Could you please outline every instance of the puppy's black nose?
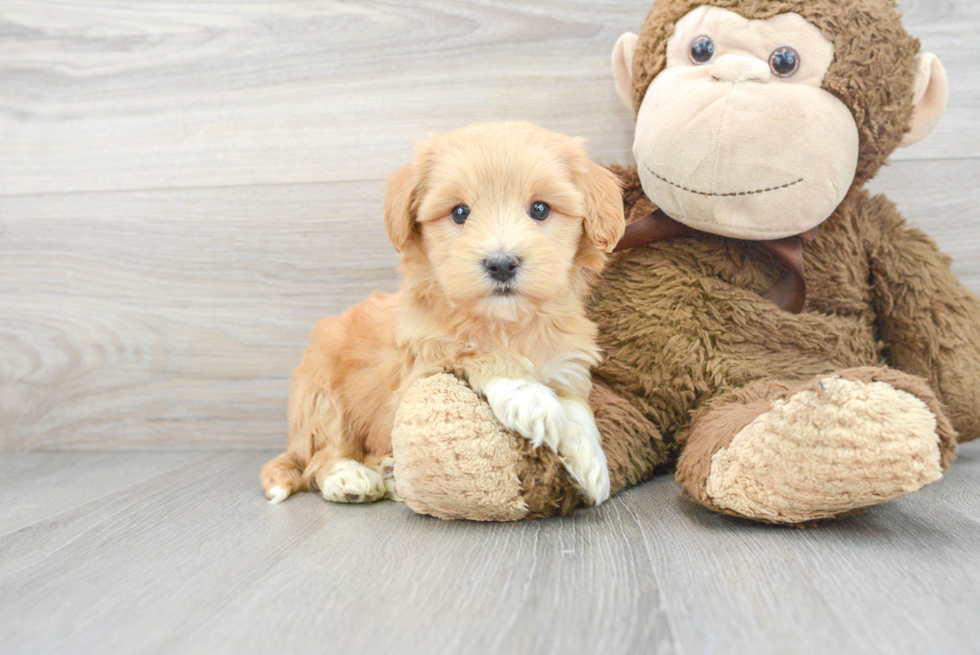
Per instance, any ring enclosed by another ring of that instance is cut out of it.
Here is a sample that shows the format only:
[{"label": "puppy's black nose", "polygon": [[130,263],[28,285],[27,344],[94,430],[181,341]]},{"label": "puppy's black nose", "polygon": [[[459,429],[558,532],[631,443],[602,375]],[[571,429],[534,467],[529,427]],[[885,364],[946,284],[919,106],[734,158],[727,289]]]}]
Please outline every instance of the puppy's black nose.
[{"label": "puppy's black nose", "polygon": [[501,282],[506,282],[512,279],[515,275],[522,261],[513,255],[500,253],[492,255],[483,261],[483,265],[489,276]]}]

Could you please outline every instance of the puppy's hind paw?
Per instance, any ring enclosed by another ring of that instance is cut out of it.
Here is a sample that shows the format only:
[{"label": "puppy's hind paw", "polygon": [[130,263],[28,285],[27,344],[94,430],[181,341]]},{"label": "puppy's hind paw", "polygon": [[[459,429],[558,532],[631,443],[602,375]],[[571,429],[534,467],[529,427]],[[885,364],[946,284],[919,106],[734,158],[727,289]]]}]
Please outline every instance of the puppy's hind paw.
[{"label": "puppy's hind paw", "polygon": [[389,456],[380,462],[380,468],[386,491],[384,497],[395,502],[404,502],[398,494],[396,490],[394,472],[394,467],[395,461],[393,457]]},{"label": "puppy's hind paw", "polygon": [[385,496],[386,489],[383,477],[360,462],[352,460],[342,460],[334,465],[330,473],[319,485],[321,493],[326,500],[339,503],[363,503],[376,501]]},{"label": "puppy's hind paw", "polygon": [[547,386],[537,383],[514,379],[498,379],[486,385],[484,391],[487,400],[494,414],[503,425],[527,438],[536,449],[544,443],[557,452],[559,442],[568,422],[565,411],[555,392]]}]

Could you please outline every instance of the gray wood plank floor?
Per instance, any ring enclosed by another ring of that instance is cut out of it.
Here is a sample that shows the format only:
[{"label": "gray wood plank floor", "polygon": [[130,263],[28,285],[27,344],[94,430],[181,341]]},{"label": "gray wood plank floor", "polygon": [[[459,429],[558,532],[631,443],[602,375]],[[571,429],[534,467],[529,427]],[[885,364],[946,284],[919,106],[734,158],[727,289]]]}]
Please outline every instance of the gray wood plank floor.
[{"label": "gray wood plank floor", "polygon": [[266,504],[255,479],[269,451],[153,453],[16,453],[0,455],[0,616],[4,617],[0,653],[121,653],[504,653],[977,653],[980,626],[980,444],[964,446],[960,459],[944,479],[916,494],[851,518],[805,530],[756,525],[709,512],[680,497],[678,484],[664,476],[615,497],[608,505],[560,519],[512,524],[450,523],[416,515],[402,505],[388,501],[366,506],[336,506],[304,493],[279,506]]}]

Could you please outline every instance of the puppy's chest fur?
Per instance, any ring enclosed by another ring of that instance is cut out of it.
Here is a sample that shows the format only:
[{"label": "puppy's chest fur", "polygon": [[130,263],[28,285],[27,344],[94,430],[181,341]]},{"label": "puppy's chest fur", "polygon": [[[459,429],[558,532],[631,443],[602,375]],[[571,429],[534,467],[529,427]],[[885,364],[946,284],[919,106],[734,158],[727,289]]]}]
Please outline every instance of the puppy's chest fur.
[{"label": "puppy's chest fur", "polygon": [[590,353],[570,350],[555,353],[535,366],[535,376],[543,383],[553,388],[564,388],[577,391],[581,395],[586,395],[591,387],[591,368],[597,364],[599,360],[598,352]]},{"label": "puppy's chest fur", "polygon": [[587,396],[591,388],[591,368],[600,361],[599,349],[592,343],[583,344],[559,343],[514,344],[514,340],[509,339],[507,343],[489,342],[478,345],[472,344],[459,354],[457,362],[470,357],[479,357],[486,355],[498,357],[508,364],[507,369],[499,371],[502,377],[506,376],[512,366],[522,374],[556,390],[563,391],[582,397]]},{"label": "puppy's chest fur", "polygon": [[486,359],[488,368],[493,368],[498,360],[502,368],[499,375],[506,377],[508,372],[517,372],[558,390],[564,390],[586,396],[591,388],[591,369],[601,360],[600,351],[595,342],[595,325],[585,317],[584,308],[580,315],[568,316],[563,320],[537,320],[519,328],[509,326],[494,328],[481,320],[469,325],[449,325],[431,320],[431,316],[408,312],[403,322],[399,341],[413,369],[412,379],[438,371],[452,372],[464,377],[465,362]]}]

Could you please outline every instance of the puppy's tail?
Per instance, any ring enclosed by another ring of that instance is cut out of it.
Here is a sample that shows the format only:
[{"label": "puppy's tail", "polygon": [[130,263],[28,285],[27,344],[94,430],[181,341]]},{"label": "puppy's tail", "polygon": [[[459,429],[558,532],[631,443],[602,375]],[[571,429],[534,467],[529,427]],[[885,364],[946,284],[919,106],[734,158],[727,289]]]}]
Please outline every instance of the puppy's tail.
[{"label": "puppy's tail", "polygon": [[269,501],[275,504],[283,501],[296,492],[304,489],[306,485],[302,478],[303,464],[297,459],[293,453],[286,452],[269,461],[263,466],[260,476],[262,486]]}]

